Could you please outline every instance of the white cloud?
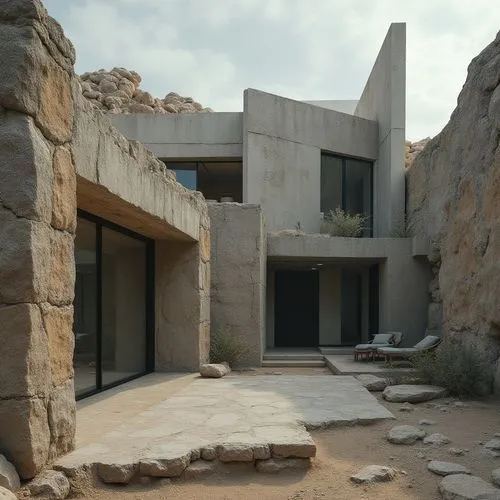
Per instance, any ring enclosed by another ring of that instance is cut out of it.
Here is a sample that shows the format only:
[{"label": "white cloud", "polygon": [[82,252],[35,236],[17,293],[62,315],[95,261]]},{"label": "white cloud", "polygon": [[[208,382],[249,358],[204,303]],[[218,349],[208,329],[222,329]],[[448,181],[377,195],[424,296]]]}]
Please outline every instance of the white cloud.
[{"label": "white cloud", "polygon": [[298,99],[350,99],[359,97],[386,32],[391,22],[407,21],[407,137],[414,139],[438,133],[448,120],[466,76],[467,65],[494,37],[500,26],[500,11],[488,0],[429,0],[409,3],[398,0],[352,0],[346,1],[320,0],[169,0],[45,0],[49,12],[60,21],[77,49],[77,71],[81,72],[120,65],[138,71],[143,77],[142,87],[161,97],[172,90],[192,97],[219,111],[242,110],[242,93],[245,88],[253,87]]}]

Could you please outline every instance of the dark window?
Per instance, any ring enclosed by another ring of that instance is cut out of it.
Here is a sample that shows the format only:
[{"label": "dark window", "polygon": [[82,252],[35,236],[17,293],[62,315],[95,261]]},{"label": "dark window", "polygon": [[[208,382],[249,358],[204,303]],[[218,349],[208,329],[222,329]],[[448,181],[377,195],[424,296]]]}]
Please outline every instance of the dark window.
[{"label": "dark window", "polygon": [[321,153],[321,211],[326,218],[331,211],[340,208],[350,214],[362,214],[368,218],[366,231],[363,236],[370,236],[371,232],[373,212],[372,207],[372,162]]},{"label": "dark window", "polygon": [[76,278],[74,308],[74,321],[75,349],[74,355],[75,385],[76,397],[82,397],[142,375],[153,370],[154,338],[154,304],[152,291],[154,287],[154,242],[137,234],[79,210],[75,244]]},{"label": "dark window", "polygon": [[242,202],[243,180],[242,164],[241,160],[211,161],[185,162],[172,162],[164,160],[167,168],[175,173],[178,182],[189,189],[200,191],[206,199],[220,201],[229,201]]}]

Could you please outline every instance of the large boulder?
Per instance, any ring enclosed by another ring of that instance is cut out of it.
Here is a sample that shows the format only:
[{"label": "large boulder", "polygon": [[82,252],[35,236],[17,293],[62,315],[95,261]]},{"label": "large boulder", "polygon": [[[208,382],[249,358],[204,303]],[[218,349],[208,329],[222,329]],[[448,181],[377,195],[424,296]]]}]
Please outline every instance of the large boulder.
[{"label": "large boulder", "polygon": [[[494,41],[483,50],[469,65],[467,78],[458,98],[457,106],[443,131],[427,143],[408,169],[408,214],[418,236],[428,239],[430,248],[428,257],[433,275],[430,292],[432,297],[430,311],[442,310],[441,328],[446,336],[469,340],[484,350],[490,358],[492,368],[500,355],[500,267],[497,262],[500,248],[500,134],[500,32]],[[500,370],[497,387],[500,392]]]},{"label": "large boulder", "polygon": [[446,389],[440,387],[425,385],[396,385],[387,387],[383,393],[383,398],[390,402],[394,402],[403,403],[401,402],[418,403],[423,402],[438,398],[444,397],[447,393]]}]

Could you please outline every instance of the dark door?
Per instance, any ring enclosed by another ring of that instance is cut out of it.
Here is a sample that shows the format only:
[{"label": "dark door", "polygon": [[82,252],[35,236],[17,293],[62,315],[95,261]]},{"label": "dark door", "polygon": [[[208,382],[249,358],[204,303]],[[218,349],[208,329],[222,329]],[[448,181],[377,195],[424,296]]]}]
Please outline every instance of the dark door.
[{"label": "dark door", "polygon": [[275,347],[317,347],[319,343],[319,283],[317,271],[311,270],[307,271],[275,271]]},{"label": "dark door", "polygon": [[352,346],[361,342],[361,318],[362,310],[361,306],[362,294],[362,277],[360,273],[354,270],[343,269],[341,273],[341,337],[342,345]]}]

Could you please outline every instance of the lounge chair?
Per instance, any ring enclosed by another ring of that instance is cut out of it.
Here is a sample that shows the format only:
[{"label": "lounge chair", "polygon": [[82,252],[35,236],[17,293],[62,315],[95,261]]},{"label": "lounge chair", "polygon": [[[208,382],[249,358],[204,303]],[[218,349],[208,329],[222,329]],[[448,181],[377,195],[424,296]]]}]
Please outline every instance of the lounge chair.
[{"label": "lounge chair", "polygon": [[387,362],[394,358],[398,358],[407,359],[415,355],[434,349],[441,341],[441,337],[436,335],[427,335],[413,347],[408,348],[384,347],[377,348],[377,356],[383,356],[386,362]]},{"label": "lounge chair", "polygon": [[401,342],[403,335],[401,332],[388,332],[383,334],[376,334],[373,338],[370,343],[356,345],[354,349],[354,358],[357,362],[358,359],[369,359],[373,358],[379,348],[386,347],[397,347]]}]

